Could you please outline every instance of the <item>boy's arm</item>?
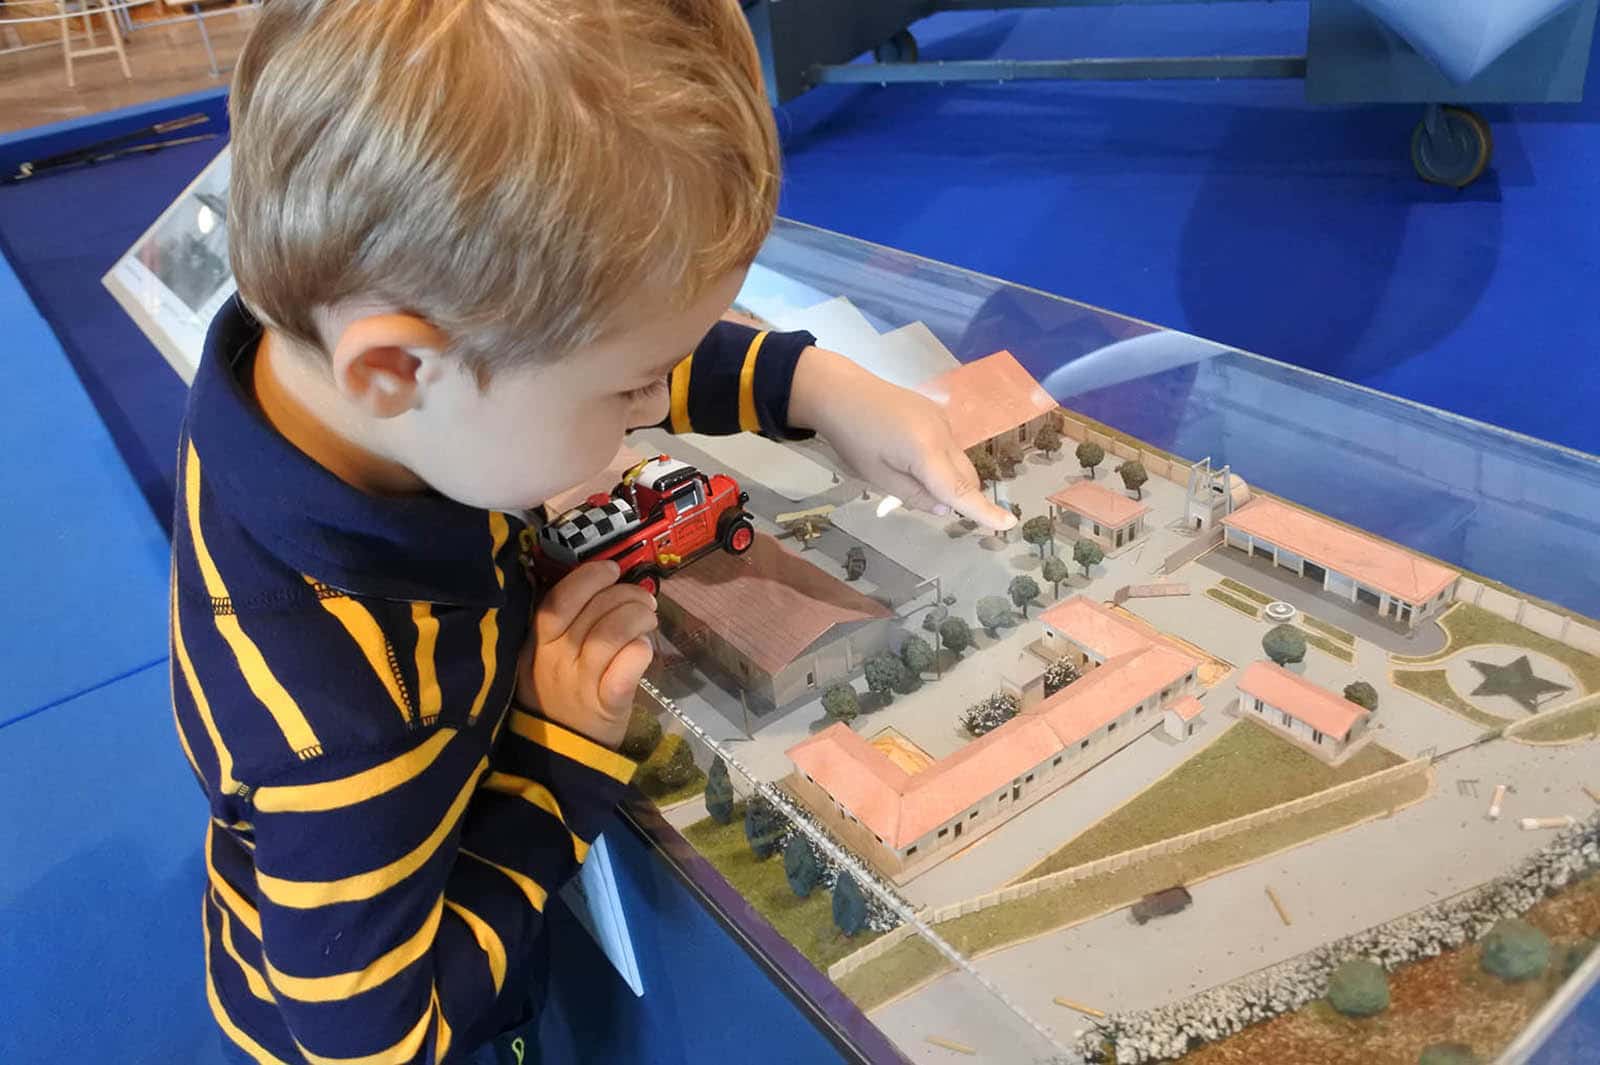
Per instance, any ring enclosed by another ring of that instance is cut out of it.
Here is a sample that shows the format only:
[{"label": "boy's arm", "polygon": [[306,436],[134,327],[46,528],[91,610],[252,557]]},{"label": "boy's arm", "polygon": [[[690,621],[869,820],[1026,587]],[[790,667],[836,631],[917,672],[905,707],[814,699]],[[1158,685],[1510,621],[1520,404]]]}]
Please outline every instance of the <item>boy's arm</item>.
[{"label": "boy's arm", "polygon": [[712,435],[727,435],[743,431],[760,433],[778,439],[804,439],[813,434],[789,425],[788,410],[791,385],[801,354],[817,342],[811,333],[766,331],[723,319],[716,324],[692,353],[684,359],[670,373],[671,412],[661,427],[675,433],[695,432]]},{"label": "boy's arm", "polygon": [[572,875],[635,768],[632,762],[548,721],[514,710],[509,712],[492,763],[471,736],[446,727],[416,733],[401,747],[336,764],[317,760],[256,790],[253,796],[259,914],[235,914],[259,922],[265,980],[272,1000],[308,1061],[370,1058],[387,1062],[439,1062],[494,1034],[484,1028],[505,988],[508,964],[540,930],[545,899]]}]

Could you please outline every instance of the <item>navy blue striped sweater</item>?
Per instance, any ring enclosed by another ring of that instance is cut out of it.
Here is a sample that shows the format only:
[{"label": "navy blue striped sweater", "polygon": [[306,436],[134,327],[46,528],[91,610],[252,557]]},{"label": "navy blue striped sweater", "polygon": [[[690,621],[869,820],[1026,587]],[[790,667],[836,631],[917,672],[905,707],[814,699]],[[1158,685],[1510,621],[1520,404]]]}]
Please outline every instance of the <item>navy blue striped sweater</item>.
[{"label": "navy blue striped sweater", "polygon": [[[518,560],[519,520],[426,494],[400,499],[363,495],[312,462],[271,429],[245,386],[261,327],[232,300],[215,320],[191,395],[181,444],[174,532],[171,631],[174,711],[179,739],[209,802],[203,920],[209,1005],[226,1038],[259,1063],[370,1064],[455,1061],[519,1018],[546,898],[572,875],[636,767],[627,759],[513,704],[515,662],[529,628],[531,591]],[[809,334],[766,334],[722,322],[672,374],[671,429],[729,433],[745,428],[783,436],[790,379]]]}]

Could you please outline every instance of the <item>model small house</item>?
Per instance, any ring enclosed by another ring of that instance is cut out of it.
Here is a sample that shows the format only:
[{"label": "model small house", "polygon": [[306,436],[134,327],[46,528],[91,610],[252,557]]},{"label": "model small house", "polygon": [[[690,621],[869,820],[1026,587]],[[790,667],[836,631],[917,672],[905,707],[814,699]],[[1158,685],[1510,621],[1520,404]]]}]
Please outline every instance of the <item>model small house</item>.
[{"label": "model small house", "polygon": [[1174,701],[1167,709],[1163,717],[1163,727],[1167,736],[1172,739],[1182,741],[1193,735],[1200,723],[1206,707],[1193,695],[1186,695]]},{"label": "model small house", "polygon": [[1002,444],[1012,443],[1024,451],[1031,447],[1038,432],[1058,404],[1008,351],[1000,351],[947,371],[919,385],[917,390],[944,406],[958,445],[965,451],[980,446],[994,454]]},{"label": "model small house", "polygon": [[1371,609],[1376,615],[1410,629],[1449,604],[1460,575],[1455,571],[1405,549],[1268,497],[1260,497],[1223,520],[1227,545],[1300,576],[1334,596]]},{"label": "model small house", "polygon": [[1150,627],[1078,596],[1052,611],[1062,645],[1084,649],[1077,659],[1088,672],[1079,681],[1024,708],[1016,717],[918,773],[908,773],[845,724],[836,724],[788,750],[795,769],[789,780],[792,790],[818,818],[886,876],[903,881],[950,855],[959,844],[993,829],[1162,723],[1164,713],[1192,692],[1200,662]]},{"label": "model small house", "polygon": [[685,655],[699,661],[711,675],[731,683],[761,708],[780,707],[805,697],[817,697],[831,684],[849,680],[863,671],[866,658],[887,648],[891,610],[784,548],[769,536],[759,534],[747,554],[714,553],[662,585],[657,605],[662,631]]},{"label": "model small house", "polygon": [[1076,480],[1047,498],[1052,510],[1052,515],[1062,526],[1076,531],[1080,538],[1093,540],[1107,553],[1129,546],[1145,535],[1148,507],[1094,480]]},{"label": "model small house", "polygon": [[1251,717],[1297,742],[1303,747],[1331,762],[1339,759],[1366,734],[1371,715],[1366,709],[1271,662],[1257,661],[1245,669],[1238,682],[1240,715]]}]

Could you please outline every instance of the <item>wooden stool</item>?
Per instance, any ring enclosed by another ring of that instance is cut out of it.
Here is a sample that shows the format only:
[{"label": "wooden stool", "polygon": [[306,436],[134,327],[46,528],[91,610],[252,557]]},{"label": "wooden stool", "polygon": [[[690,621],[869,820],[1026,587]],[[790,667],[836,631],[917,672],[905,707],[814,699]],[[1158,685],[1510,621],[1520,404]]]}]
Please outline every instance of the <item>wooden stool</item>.
[{"label": "wooden stool", "polygon": [[[116,23],[112,9],[107,0],[78,0],[78,13],[81,17],[88,44],[87,48],[74,48],[70,28],[71,15],[68,10],[67,0],[57,0],[63,50],[69,88],[75,86],[74,59],[97,55],[114,53],[118,58],[125,78],[131,80],[132,76],[124,48],[121,30]],[[97,12],[104,17],[111,44],[97,45],[93,24],[93,17]]]}]

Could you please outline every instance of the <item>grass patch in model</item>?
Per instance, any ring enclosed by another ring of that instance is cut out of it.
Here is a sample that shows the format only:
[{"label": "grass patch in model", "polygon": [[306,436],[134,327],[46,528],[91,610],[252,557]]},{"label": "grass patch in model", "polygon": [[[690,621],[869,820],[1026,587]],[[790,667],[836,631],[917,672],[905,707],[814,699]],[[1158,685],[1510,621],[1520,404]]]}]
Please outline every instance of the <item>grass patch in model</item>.
[{"label": "grass patch in model", "polygon": [[1302,632],[1308,645],[1352,665],[1355,659],[1353,650],[1326,637],[1310,631],[1302,627]]},{"label": "grass patch in model", "polygon": [[[1382,816],[1422,798],[1431,786],[1429,774],[1410,775],[1273,824],[1190,847],[1178,853],[1162,855],[1119,870],[1042,891],[1033,896],[992,907],[935,925],[933,929],[959,951],[972,956],[1024,941],[1133,903],[1148,893],[1181,883],[1192,883],[1377,816]],[[837,985],[864,1010],[872,1010],[948,970],[945,960],[919,939],[913,937],[840,979]]]},{"label": "grass patch in model", "polygon": [[723,825],[708,817],[684,829],[684,836],[775,929],[821,970],[877,938],[877,933],[865,930],[853,937],[845,937],[834,924],[830,891],[814,889],[807,898],[796,897],[787,880],[782,853],[763,860],[756,859],[744,834],[744,803],[738,803],[729,824]]},{"label": "grass patch in model", "polygon": [[1459,603],[1438,620],[1450,638],[1445,650],[1425,658],[1395,657],[1394,662],[1404,664],[1425,664],[1442,661],[1467,648],[1480,645],[1507,645],[1541,653],[1560,661],[1571,669],[1587,693],[1600,692],[1600,657],[1577,649],[1470,603]]},{"label": "grass patch in model", "polygon": [[1521,983],[1507,983],[1482,970],[1483,944],[1474,944],[1405,966],[1389,974],[1390,1004],[1386,1011],[1368,1018],[1341,1017],[1325,1000],[1247,1029],[1223,1041],[1197,1049],[1180,1059],[1183,1065],[1253,1065],[1267,1061],[1301,1065],[1417,1065],[1425,1048],[1452,1043],[1468,1045],[1479,1062],[1493,1061],[1559,987],[1568,969],[1568,954],[1600,934],[1600,876],[1592,876],[1535,905],[1524,919],[1553,939],[1552,962],[1543,976]]},{"label": "grass patch in model", "polygon": [[1272,597],[1232,578],[1225,578],[1220,581],[1221,586],[1236,594],[1263,606],[1272,602]]},{"label": "grass patch in model", "polygon": [[1376,744],[1369,744],[1338,766],[1332,766],[1252,721],[1237,721],[1220,736],[1134,798],[1099,821],[1017,879],[1028,880],[1239,817],[1387,769],[1404,761],[1400,756]]},{"label": "grass patch in model", "polygon": [[1600,737],[1600,696],[1588,698],[1569,707],[1551,711],[1523,727],[1518,727],[1513,734],[1515,738],[1537,743],[1559,743]]},{"label": "grass patch in model", "polygon": [[1477,709],[1460,696],[1450,684],[1444,670],[1397,670],[1392,673],[1392,681],[1396,687],[1408,691],[1487,728],[1501,728],[1509,724],[1508,720]]},{"label": "grass patch in model", "polygon": [[1259,619],[1259,612],[1256,608],[1246,601],[1217,588],[1209,588],[1205,590],[1206,596],[1254,619]]},{"label": "grass patch in model", "polygon": [[1308,615],[1301,615],[1302,624],[1316,630],[1321,633],[1351,647],[1355,645],[1356,639],[1353,635],[1338,627]]}]

